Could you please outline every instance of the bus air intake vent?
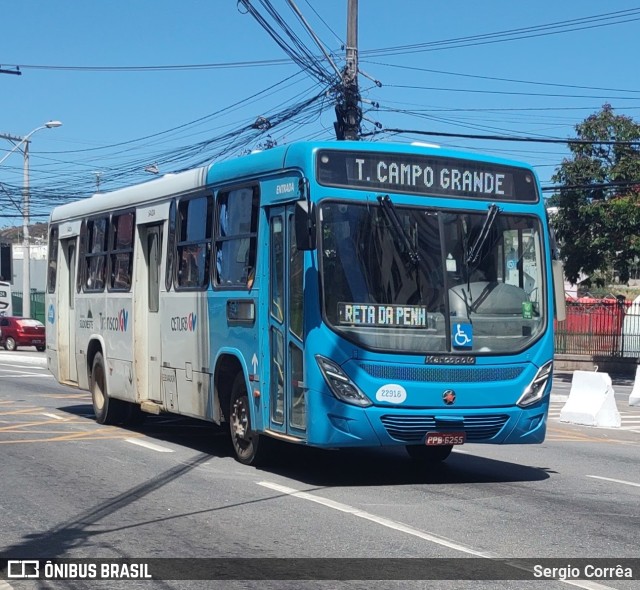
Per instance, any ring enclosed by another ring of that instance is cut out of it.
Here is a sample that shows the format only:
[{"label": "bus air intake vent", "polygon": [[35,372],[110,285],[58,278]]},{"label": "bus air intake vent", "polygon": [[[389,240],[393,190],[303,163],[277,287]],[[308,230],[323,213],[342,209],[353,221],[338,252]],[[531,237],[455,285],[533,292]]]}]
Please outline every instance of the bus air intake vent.
[{"label": "bus air intake vent", "polygon": [[462,368],[456,367],[444,367],[440,368],[428,367],[410,367],[364,363],[359,366],[372,376],[388,380],[418,381],[425,382],[457,383],[504,381],[513,380],[519,377],[524,370],[524,366],[518,366],[495,368],[469,367]]},{"label": "bus air intake vent", "polygon": [[434,431],[440,432],[464,430],[468,442],[477,442],[487,440],[496,436],[509,419],[509,415],[498,415],[464,416],[460,423],[440,422],[433,416],[384,415],[380,418],[390,438],[407,443],[422,443],[427,432]]}]

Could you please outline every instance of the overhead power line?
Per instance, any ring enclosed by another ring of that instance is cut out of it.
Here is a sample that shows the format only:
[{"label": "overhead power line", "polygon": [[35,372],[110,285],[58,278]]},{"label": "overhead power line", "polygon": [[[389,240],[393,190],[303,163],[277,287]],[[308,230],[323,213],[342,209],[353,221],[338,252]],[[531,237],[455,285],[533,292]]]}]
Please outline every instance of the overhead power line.
[{"label": "overhead power line", "polygon": [[363,56],[395,55],[428,51],[432,51],[497,43],[577,31],[632,22],[640,20],[640,8],[636,8],[557,22],[521,28],[438,41],[415,44],[403,45],[386,48],[361,51]]},{"label": "overhead power line", "polygon": [[574,139],[526,137],[489,135],[477,134],[466,134],[408,129],[385,128],[365,133],[362,136],[373,136],[385,133],[400,134],[413,134],[431,136],[449,137],[471,139],[477,139],[497,141],[520,142],[542,143],[555,144],[587,144],[631,146],[640,145],[640,140],[630,141],[608,140],[592,140]]},{"label": "overhead power line", "polygon": [[540,188],[544,192],[550,192],[574,190],[597,190],[611,188],[633,188],[640,189],[640,179],[636,180],[624,181],[612,181],[604,183],[598,183],[574,185],[553,185],[547,186]]}]

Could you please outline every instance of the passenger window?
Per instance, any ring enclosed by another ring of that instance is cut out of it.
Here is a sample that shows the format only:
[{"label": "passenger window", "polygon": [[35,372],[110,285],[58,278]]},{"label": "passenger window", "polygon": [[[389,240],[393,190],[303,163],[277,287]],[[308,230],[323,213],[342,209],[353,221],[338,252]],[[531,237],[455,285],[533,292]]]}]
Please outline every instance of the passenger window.
[{"label": "passenger window", "polygon": [[297,249],[295,238],[295,226],[294,215],[289,215],[289,266],[290,276],[289,299],[290,327],[292,333],[302,340],[303,336],[303,260],[304,252]]},{"label": "passenger window", "polygon": [[85,279],[84,288],[85,291],[95,292],[104,290],[106,269],[108,217],[87,220],[86,231],[87,250],[85,254],[85,271],[84,275]]},{"label": "passenger window", "polygon": [[111,272],[109,289],[116,291],[129,291],[131,287],[133,268],[133,253],[135,218],[135,214],[132,212],[122,214],[113,216],[111,225],[110,256],[110,265]]},{"label": "passenger window", "polygon": [[48,293],[54,293],[56,288],[57,272],[58,246],[58,241],[59,231],[57,226],[51,227],[49,238],[48,264],[47,279],[47,289]]},{"label": "passenger window", "polygon": [[176,223],[176,201],[172,199],[169,211],[168,228],[167,251],[165,275],[165,286],[167,291],[170,291],[173,283],[174,264],[175,256]]},{"label": "passenger window", "polygon": [[284,320],[284,233],[283,220],[281,216],[277,216],[271,219],[271,245],[270,243],[271,257],[270,265],[271,271],[271,315],[281,324]]},{"label": "passenger window", "polygon": [[212,222],[212,200],[210,196],[204,196],[190,199],[181,200],[178,206],[177,257],[178,268],[177,277],[177,289],[204,289],[208,286],[210,257],[210,245]]},{"label": "passenger window", "polygon": [[216,258],[215,281],[219,287],[237,287],[248,288],[252,286],[255,275],[259,202],[259,191],[257,186],[242,188],[220,193],[217,202]]}]

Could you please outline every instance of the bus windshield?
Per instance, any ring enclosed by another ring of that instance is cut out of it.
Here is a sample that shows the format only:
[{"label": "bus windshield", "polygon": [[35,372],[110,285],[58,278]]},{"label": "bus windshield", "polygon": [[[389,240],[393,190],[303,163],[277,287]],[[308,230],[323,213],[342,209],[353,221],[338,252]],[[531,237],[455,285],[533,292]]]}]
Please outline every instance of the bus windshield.
[{"label": "bus windshield", "polygon": [[542,233],[540,221],[536,216],[503,212],[493,204],[483,211],[473,211],[397,206],[386,195],[365,203],[328,200],[321,202],[321,263],[324,317],[332,329],[349,340],[368,349],[402,353],[515,353],[523,350],[542,334],[545,324],[545,311]]}]

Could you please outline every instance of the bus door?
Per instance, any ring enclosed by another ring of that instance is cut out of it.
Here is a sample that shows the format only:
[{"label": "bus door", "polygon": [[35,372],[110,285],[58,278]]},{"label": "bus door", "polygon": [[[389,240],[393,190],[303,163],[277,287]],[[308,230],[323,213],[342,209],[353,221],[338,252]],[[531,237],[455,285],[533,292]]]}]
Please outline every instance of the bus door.
[{"label": "bus door", "polygon": [[58,282],[57,348],[58,352],[60,375],[60,381],[78,383],[76,356],[76,319],[75,304],[77,236],[69,239],[60,238],[60,244]]},{"label": "bus door", "polygon": [[150,224],[138,225],[139,255],[135,265],[136,273],[134,312],[134,357],[137,394],[139,401],[151,400],[162,402],[161,381],[161,328],[159,311],[160,307],[160,287],[163,229],[164,222]]},{"label": "bus door", "polygon": [[298,251],[295,246],[294,217],[294,205],[270,209],[269,218],[270,262],[269,320],[270,374],[269,422],[271,430],[302,439],[306,439],[306,399],[303,378],[303,252]]}]

